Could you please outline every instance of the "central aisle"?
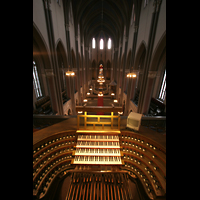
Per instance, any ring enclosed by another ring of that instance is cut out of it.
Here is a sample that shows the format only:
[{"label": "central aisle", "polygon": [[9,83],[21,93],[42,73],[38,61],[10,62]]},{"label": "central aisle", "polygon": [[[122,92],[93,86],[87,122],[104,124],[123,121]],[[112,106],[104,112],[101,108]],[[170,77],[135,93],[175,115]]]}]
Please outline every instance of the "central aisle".
[{"label": "central aisle", "polygon": [[[98,96],[98,99],[97,106],[103,106],[103,96]],[[97,115],[104,115],[104,112],[97,112]]]}]

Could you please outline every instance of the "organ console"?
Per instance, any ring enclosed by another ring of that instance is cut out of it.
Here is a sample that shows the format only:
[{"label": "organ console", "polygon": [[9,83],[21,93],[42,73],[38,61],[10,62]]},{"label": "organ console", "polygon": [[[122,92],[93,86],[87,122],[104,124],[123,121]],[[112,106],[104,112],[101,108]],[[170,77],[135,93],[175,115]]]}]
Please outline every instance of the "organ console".
[{"label": "organ console", "polygon": [[[35,200],[46,199],[52,194],[58,194],[48,188],[54,187],[54,183],[61,177],[68,179],[65,200],[78,199],[89,199],[93,200],[98,199],[134,199],[140,199],[140,195],[138,191],[149,199],[156,199],[156,197],[165,199],[166,190],[165,179],[166,175],[165,168],[165,154],[159,149],[163,148],[153,141],[141,135],[127,131],[120,131],[120,118],[117,120],[119,125],[117,125],[118,129],[113,129],[113,114],[118,112],[118,108],[113,108],[115,112],[111,112],[111,116],[97,116],[96,126],[92,126],[92,129],[86,126],[88,122],[90,126],[94,120],[87,121],[87,109],[85,106],[84,117],[85,129],[78,129],[78,122],[77,125],[77,131],[75,131],[69,137],[67,133],[60,132],[59,136],[51,136],[51,138],[45,138],[40,145],[36,144],[33,149],[33,195]],[[101,122],[101,118],[109,118],[111,127],[106,131],[107,126],[99,128],[99,123],[107,123],[105,119]]]},{"label": "organ console", "polygon": [[74,153],[75,158],[73,162],[73,164],[96,165],[122,165],[121,155],[120,151],[119,138],[117,135],[78,135],[76,148],[75,155]]}]

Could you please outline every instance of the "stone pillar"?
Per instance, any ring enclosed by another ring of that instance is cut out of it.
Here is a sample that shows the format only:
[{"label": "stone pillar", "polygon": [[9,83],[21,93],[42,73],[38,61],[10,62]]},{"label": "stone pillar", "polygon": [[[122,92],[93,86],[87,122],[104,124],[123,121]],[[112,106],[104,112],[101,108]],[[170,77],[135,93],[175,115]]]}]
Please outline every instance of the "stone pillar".
[{"label": "stone pillar", "polygon": [[127,97],[127,101],[124,115],[128,115],[129,111],[129,108],[131,96],[135,94],[136,80],[137,82],[138,74],[139,74],[138,70],[133,70],[132,72],[136,74],[137,75],[136,78],[133,78],[129,77],[128,79],[129,83],[128,81]]},{"label": "stone pillar", "polygon": [[88,67],[89,63],[89,47],[85,47],[85,95],[87,93],[89,89],[88,85],[88,81],[89,77],[88,71],[89,65]]},{"label": "stone pillar", "polygon": [[36,98],[34,86],[33,87],[33,108],[36,109],[35,103],[37,102],[37,98]]},{"label": "stone pillar", "polygon": [[158,20],[159,16],[160,7],[162,0],[154,0],[153,6],[154,4],[154,10],[152,14],[151,24],[149,34],[148,40],[147,51],[145,55],[144,66],[144,68],[142,80],[140,92],[138,103],[138,113],[140,113],[142,114],[145,108],[145,113],[147,108],[147,103],[145,98],[148,93],[149,95],[149,91],[146,90],[148,90],[147,83],[150,85],[151,85],[151,80],[149,84],[148,80],[149,82],[148,76],[149,68],[151,60],[154,43],[156,33],[157,25]]},{"label": "stone pillar", "polygon": [[47,72],[49,73],[53,73],[53,77],[52,75],[50,75],[49,80],[49,87],[53,86],[51,87],[55,88],[52,90],[53,94],[54,95],[50,95],[54,98],[56,97],[56,100],[52,100],[53,103],[57,102],[57,106],[53,105],[52,110],[54,107],[54,112],[56,112],[60,115],[62,115],[64,114],[63,109],[63,104],[62,100],[61,91],[60,79],[59,70],[56,53],[55,41],[53,24],[51,6],[51,1],[49,0],[43,0],[44,11],[46,23],[47,32],[49,45],[51,66],[49,67],[54,71]]},{"label": "stone pillar", "polygon": [[50,94],[49,96],[50,96],[51,107],[52,109],[53,114],[55,114],[59,112],[58,101],[56,93],[56,89],[55,82],[54,78],[55,78],[53,71],[53,69],[45,69],[46,76],[48,81],[48,86]]},{"label": "stone pillar", "polygon": [[74,85],[74,78],[75,80],[74,76],[66,76],[66,84],[69,84],[70,92],[71,105],[72,105],[71,109],[72,111],[72,115],[76,115],[75,101],[74,94],[75,94],[74,91],[75,90]]},{"label": "stone pillar", "polygon": [[126,60],[127,54],[126,56],[127,52],[128,41],[128,37],[125,37],[125,45],[124,60],[123,64],[122,68],[123,66],[122,77],[122,82],[121,91],[121,95],[119,104],[122,105],[124,91],[125,77],[125,68]]},{"label": "stone pillar", "polygon": [[81,105],[81,94],[80,79],[80,71],[79,62],[78,47],[78,36],[74,37],[76,38],[76,43],[75,41],[76,45],[76,59],[77,73],[77,83],[78,97],[79,105]]},{"label": "stone pillar", "polygon": [[[120,52],[119,59],[120,57],[119,61],[121,61],[116,63],[118,63],[118,66],[115,67],[117,67],[116,72],[117,76],[117,80],[116,93],[116,98],[118,101],[119,97],[119,92],[120,78],[120,74],[121,62],[122,47],[122,43],[120,47]],[[117,56],[117,60],[118,62],[118,54]]]},{"label": "stone pillar", "polygon": [[75,101],[74,94],[75,94],[74,91],[75,90],[74,87],[74,78],[75,80],[74,76],[69,76],[69,80],[71,87],[70,88],[71,96],[72,110],[72,115],[76,115]]},{"label": "stone pillar", "polygon": [[148,75],[147,86],[145,95],[144,100],[142,111],[142,113],[146,115],[147,113],[148,115],[148,112],[149,108],[152,95],[153,88],[157,72],[158,71],[149,71]]}]

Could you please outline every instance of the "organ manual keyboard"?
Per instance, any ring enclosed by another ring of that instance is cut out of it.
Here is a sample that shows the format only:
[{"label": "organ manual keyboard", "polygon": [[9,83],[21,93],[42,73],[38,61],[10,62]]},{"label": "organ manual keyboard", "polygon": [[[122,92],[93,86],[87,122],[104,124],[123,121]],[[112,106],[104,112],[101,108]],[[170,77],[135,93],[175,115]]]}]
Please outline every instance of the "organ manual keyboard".
[{"label": "organ manual keyboard", "polygon": [[119,137],[116,135],[79,135],[77,139],[76,151],[75,151],[73,164],[96,165],[122,165],[121,155],[119,141]]}]

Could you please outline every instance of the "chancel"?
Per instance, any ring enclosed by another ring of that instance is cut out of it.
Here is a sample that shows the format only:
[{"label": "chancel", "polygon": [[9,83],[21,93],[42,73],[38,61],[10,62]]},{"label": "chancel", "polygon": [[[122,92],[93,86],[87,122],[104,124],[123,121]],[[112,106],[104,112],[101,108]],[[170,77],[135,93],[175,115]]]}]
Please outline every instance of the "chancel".
[{"label": "chancel", "polygon": [[33,0],[33,199],[38,200],[113,200],[135,200],[166,199],[166,79],[167,75],[166,64],[166,0],[125,0],[121,1],[107,0],[90,0],[86,1],[74,0]]}]

